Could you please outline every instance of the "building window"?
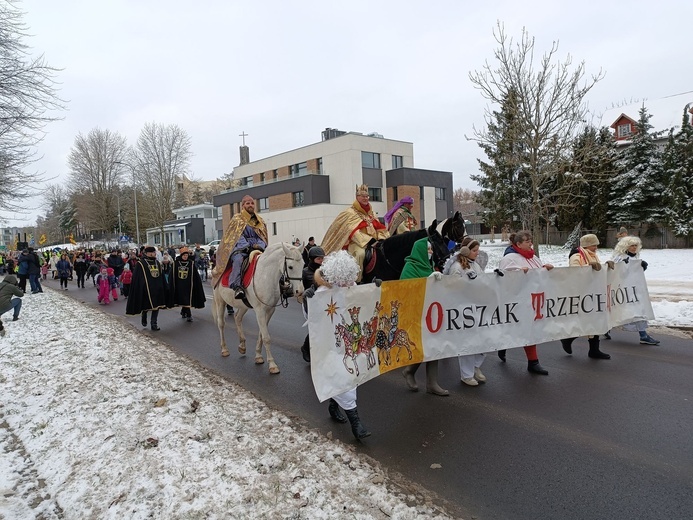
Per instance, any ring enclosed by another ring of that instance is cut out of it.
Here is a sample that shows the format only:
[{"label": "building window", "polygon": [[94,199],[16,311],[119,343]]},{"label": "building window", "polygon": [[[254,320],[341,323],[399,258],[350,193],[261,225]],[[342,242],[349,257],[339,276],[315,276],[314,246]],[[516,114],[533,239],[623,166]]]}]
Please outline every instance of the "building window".
[{"label": "building window", "polygon": [[370,188],[369,186],[368,190],[370,201],[377,202],[382,202],[382,189],[380,188]]},{"label": "building window", "polygon": [[307,165],[306,161],[301,163],[293,165],[290,166],[290,177],[296,177],[304,175],[307,173]]},{"label": "building window", "polygon": [[318,158],[317,161],[317,166],[318,174],[323,174],[323,162],[322,158]]},{"label": "building window", "polygon": [[263,183],[265,182],[265,173],[263,172],[261,173],[260,174],[260,182]]},{"label": "building window", "polygon": [[617,129],[618,135],[619,138],[624,137],[626,137],[632,134],[631,123],[627,123],[625,124],[618,125]]},{"label": "building window", "polygon": [[293,207],[297,207],[305,205],[304,204],[304,194],[303,190],[298,192],[293,192],[292,195],[293,203]]},{"label": "building window", "polygon": [[393,155],[392,158],[392,168],[394,169],[403,167],[403,157],[401,156]]},{"label": "building window", "polygon": [[[277,223],[275,222],[272,223],[273,236],[276,236],[277,234]],[[276,170],[275,171],[276,173]]]},{"label": "building window", "polygon": [[362,151],[362,167],[367,168],[381,169],[380,160],[380,154],[378,153],[366,152]]},{"label": "building window", "polygon": [[277,179],[278,173],[277,174],[277,169],[274,169],[272,172],[272,177],[273,179]]},{"label": "building window", "polygon": [[397,202],[399,200],[398,193],[398,187],[393,187],[392,190],[392,194],[393,202]]},{"label": "building window", "polygon": [[259,212],[265,211],[269,211],[269,200],[268,196],[263,198],[259,198],[258,201]]},{"label": "building window", "polygon": [[420,192],[419,197],[420,200],[424,200],[424,187],[422,186],[420,186],[419,189]]},{"label": "building window", "polygon": [[435,190],[435,199],[438,200],[446,200],[445,194],[445,188],[436,187]]}]

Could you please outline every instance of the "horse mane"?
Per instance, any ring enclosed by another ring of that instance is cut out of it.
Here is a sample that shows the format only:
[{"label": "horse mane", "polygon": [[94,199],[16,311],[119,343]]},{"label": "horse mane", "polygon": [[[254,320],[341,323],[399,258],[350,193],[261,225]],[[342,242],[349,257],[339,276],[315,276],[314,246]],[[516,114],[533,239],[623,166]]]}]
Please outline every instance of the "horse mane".
[{"label": "horse mane", "polygon": [[413,245],[417,240],[428,237],[428,233],[427,229],[419,229],[421,230],[412,231],[395,235],[386,239],[382,243],[382,250],[386,257],[391,258],[396,258],[396,256],[390,256],[399,252],[406,252],[405,256],[409,255],[413,247]]}]

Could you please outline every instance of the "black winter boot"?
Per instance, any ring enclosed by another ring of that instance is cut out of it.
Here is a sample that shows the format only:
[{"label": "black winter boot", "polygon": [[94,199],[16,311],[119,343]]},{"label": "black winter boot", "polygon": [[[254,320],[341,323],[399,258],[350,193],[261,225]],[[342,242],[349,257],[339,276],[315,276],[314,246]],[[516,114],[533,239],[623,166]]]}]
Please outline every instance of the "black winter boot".
[{"label": "black winter boot", "polygon": [[545,369],[540,365],[538,360],[528,360],[528,371],[534,373],[542,375],[548,375],[548,370]]},{"label": "black winter boot", "polygon": [[360,420],[358,415],[357,408],[349,410],[345,410],[345,412],[351,425],[352,432],[356,439],[362,439],[368,437],[372,433],[365,429]]},{"label": "black winter boot", "polygon": [[565,339],[560,340],[564,351],[569,354],[572,354],[572,344],[575,338],[569,338]]},{"label": "black winter boot", "polygon": [[152,310],[151,321],[151,330],[154,331],[159,331],[160,329],[157,324],[158,318],[158,310],[154,310],[153,312]]},{"label": "black winter boot", "polygon": [[[305,362],[310,363],[311,360],[310,355],[310,348],[309,335],[306,335],[304,342],[301,348],[301,350],[302,356]],[[342,421],[340,422],[344,422],[346,421]]]},{"label": "black winter boot", "polygon": [[600,350],[600,343],[599,336],[593,336],[588,338],[589,348],[588,357],[596,359],[610,359],[610,355],[601,351]]},{"label": "black winter boot", "polygon": [[143,311],[141,314],[141,322],[143,327],[146,327],[147,325],[147,311]]},{"label": "black winter boot", "polygon": [[347,418],[341,413],[339,406],[334,399],[330,398],[329,401],[328,411],[332,419],[340,423],[344,423],[347,422]]},{"label": "black winter boot", "polygon": [[504,349],[496,351],[499,358],[502,362],[506,362],[506,350]]}]

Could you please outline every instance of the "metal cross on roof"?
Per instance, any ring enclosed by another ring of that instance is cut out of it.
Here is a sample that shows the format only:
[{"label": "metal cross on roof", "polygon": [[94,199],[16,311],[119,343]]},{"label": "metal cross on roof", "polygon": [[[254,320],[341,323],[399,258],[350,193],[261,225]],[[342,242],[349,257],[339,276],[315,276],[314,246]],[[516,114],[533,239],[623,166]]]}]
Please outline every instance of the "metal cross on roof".
[{"label": "metal cross on roof", "polygon": [[243,130],[242,134],[240,134],[238,135],[242,137],[242,145],[245,146],[245,137],[249,135],[250,134],[246,134]]}]

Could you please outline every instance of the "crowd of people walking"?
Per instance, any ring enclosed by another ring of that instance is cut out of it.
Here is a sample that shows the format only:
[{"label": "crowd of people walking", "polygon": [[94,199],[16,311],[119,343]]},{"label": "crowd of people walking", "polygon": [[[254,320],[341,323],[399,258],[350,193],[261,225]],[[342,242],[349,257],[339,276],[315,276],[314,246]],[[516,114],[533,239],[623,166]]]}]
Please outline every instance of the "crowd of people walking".
[{"label": "crowd of people walking", "polygon": [[[142,326],[159,331],[158,317],[161,310],[179,307],[181,318],[193,323],[192,309],[204,308],[206,300],[202,283],[210,279],[215,286],[228,270],[226,282],[234,291],[235,299],[245,299],[245,293],[241,278],[241,266],[253,250],[265,250],[268,242],[267,229],[261,217],[256,214],[253,197],[245,196],[242,202],[242,211],[234,217],[221,242],[219,251],[222,270],[215,271],[217,250],[205,252],[197,245],[193,250],[184,245],[178,249],[147,246],[131,251],[86,249],[37,252],[31,247],[12,256],[0,255],[0,274],[7,273],[0,285],[0,315],[13,310],[13,321],[18,321],[28,279],[32,295],[43,292],[42,282],[58,279],[60,290],[68,291],[75,281],[77,289],[84,289],[91,278],[97,304],[107,305],[122,298],[127,300],[125,315],[140,315]],[[364,268],[365,249],[376,241],[415,230],[417,221],[412,212],[413,199],[404,196],[386,215],[387,228],[375,216],[370,206],[367,185],[356,186],[356,201],[336,218],[319,246],[311,235],[304,247],[298,238],[291,244],[301,249],[305,267],[303,272],[304,310],[307,314],[308,306],[304,303],[317,291],[323,291],[333,286],[348,286],[358,284]],[[506,271],[553,270],[553,265],[543,262],[536,254],[531,233],[523,229],[509,235],[508,245],[497,268],[478,263],[481,243],[468,236],[458,243],[451,243],[450,257],[442,270],[433,263],[431,247],[427,237],[416,241],[404,264],[400,279],[432,277],[440,281],[444,276],[465,277],[472,281],[486,272],[494,272],[501,277]],[[600,241],[595,234],[585,234],[569,256],[569,265],[578,268],[614,268],[615,263],[637,261],[646,269],[648,264],[640,259],[641,241],[621,228],[612,259],[602,263],[597,252]],[[356,406],[356,388],[329,400],[329,416],[339,422],[350,422],[354,436],[359,440],[372,434],[361,423]],[[485,358],[484,353],[458,356],[461,384],[473,387],[488,381],[481,368]],[[426,391],[435,395],[446,396],[450,393],[438,384],[438,360],[426,363]],[[527,370],[532,374],[549,375],[539,361],[537,345],[526,345]],[[647,331],[647,321],[638,321],[623,328],[639,332],[640,343],[651,345],[660,344]],[[600,335],[588,336],[589,358],[608,360],[612,356],[600,350]],[[404,366],[402,373],[409,388],[417,392],[416,372],[421,363]],[[311,363],[310,342],[307,334],[301,351],[304,361]],[[561,339],[563,351],[571,355],[575,338]],[[506,362],[506,350],[497,350],[501,362]],[[5,333],[0,320],[0,335]],[[607,331],[604,339],[611,339]]]}]

